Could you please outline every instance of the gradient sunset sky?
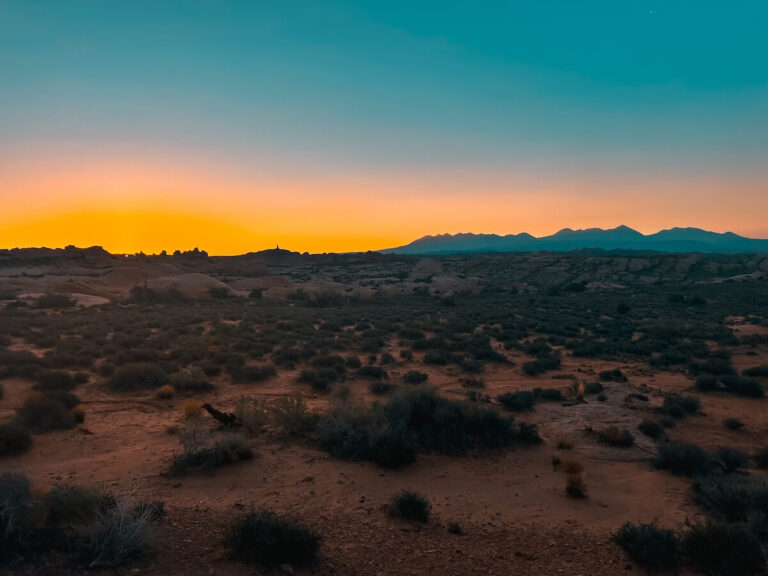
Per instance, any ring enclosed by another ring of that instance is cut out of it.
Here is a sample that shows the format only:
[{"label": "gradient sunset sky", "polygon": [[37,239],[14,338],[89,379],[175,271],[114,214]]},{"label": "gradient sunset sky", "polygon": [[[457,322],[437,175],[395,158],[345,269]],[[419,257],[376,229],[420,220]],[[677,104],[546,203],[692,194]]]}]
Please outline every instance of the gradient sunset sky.
[{"label": "gradient sunset sky", "polygon": [[115,253],[200,248],[215,254],[241,253],[275,246],[310,252],[364,250],[397,246],[429,233],[477,232],[550,234],[563,227],[609,227],[625,224],[647,233],[674,226],[691,226],[768,238],[768,1],[546,1],[469,2],[393,1],[362,2],[106,0],[0,0],[0,247],[100,245]]}]

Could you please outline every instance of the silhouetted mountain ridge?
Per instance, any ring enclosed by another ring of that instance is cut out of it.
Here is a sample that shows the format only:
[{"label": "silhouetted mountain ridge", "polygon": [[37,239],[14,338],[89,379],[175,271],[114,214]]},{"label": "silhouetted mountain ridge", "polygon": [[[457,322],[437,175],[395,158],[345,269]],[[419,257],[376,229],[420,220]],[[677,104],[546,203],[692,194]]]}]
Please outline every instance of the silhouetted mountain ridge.
[{"label": "silhouetted mountain ridge", "polygon": [[699,252],[708,253],[735,253],[768,252],[768,239],[756,239],[740,236],[731,232],[719,233],[691,227],[685,228],[676,227],[645,235],[625,225],[610,229],[594,228],[580,229],[563,228],[554,234],[537,238],[527,233],[503,235],[466,233],[425,236],[401,247],[384,250],[380,252],[410,254],[438,254],[484,252],[527,251],[565,251],[585,249],[622,250],[644,250],[679,253]]}]

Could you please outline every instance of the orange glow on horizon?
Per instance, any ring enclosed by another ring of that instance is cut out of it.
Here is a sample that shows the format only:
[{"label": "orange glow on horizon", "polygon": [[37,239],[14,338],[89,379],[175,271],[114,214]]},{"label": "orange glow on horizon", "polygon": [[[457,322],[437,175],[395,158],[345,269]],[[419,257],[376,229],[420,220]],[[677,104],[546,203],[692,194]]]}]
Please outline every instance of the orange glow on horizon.
[{"label": "orange glow on horizon", "polygon": [[112,253],[156,253],[198,247],[214,255],[232,255],[279,246],[302,252],[340,252],[373,250],[400,246],[427,234],[468,232],[505,234],[525,231],[540,237],[564,228],[612,227],[623,223],[645,233],[675,226],[691,226],[755,236],[768,236],[761,214],[768,213],[768,184],[756,176],[733,179],[695,179],[658,175],[642,178],[614,175],[597,178],[543,178],[525,174],[456,174],[446,171],[436,174],[399,174],[392,176],[291,178],[251,174],[234,176],[219,168],[168,166],[146,161],[129,164],[114,162],[8,162],[0,162],[0,248],[39,246],[57,247],[101,245]]}]

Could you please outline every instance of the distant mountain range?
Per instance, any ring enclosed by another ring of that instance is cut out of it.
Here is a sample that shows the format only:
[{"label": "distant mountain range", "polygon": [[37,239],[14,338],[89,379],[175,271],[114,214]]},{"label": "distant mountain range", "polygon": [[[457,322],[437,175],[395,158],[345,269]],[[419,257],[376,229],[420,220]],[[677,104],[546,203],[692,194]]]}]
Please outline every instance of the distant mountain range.
[{"label": "distant mountain range", "polygon": [[655,251],[679,253],[699,252],[704,253],[748,253],[755,252],[768,253],[768,239],[752,239],[729,232],[717,233],[695,228],[674,228],[647,235],[623,225],[612,229],[593,228],[576,230],[565,228],[552,235],[537,238],[527,233],[505,235],[461,233],[426,236],[400,247],[379,251],[383,253],[418,254],[441,254],[483,252],[528,251],[566,251],[586,249]]}]

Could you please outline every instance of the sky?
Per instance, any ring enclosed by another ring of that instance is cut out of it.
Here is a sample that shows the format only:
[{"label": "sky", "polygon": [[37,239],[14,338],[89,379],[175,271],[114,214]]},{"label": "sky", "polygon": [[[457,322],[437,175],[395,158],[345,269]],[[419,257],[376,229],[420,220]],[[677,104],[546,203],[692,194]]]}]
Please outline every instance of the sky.
[{"label": "sky", "polygon": [[0,247],[100,245],[115,253],[201,248],[212,254],[235,254],[279,246],[303,252],[354,251],[395,247],[427,234],[467,232],[552,234],[561,228],[630,226],[646,234],[678,225],[768,238],[768,43],[765,39],[768,1],[509,1],[505,2],[177,0],[0,0]]}]

